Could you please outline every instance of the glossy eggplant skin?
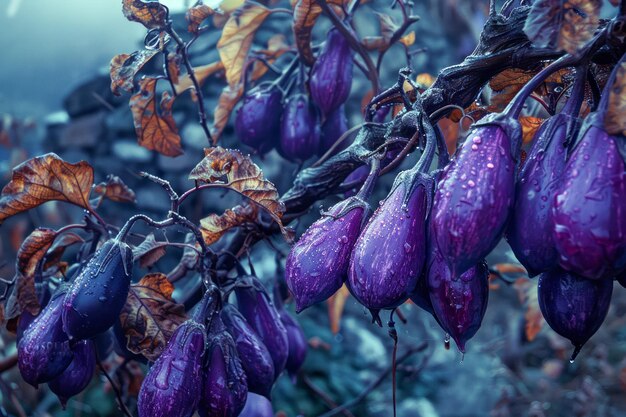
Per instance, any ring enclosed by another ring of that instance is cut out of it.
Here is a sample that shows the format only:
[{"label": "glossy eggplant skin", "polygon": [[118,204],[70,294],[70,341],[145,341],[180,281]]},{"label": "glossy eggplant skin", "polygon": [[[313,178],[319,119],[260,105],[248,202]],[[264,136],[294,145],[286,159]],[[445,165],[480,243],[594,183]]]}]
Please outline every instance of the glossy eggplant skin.
[{"label": "glossy eggplant skin", "polygon": [[580,139],[570,156],[566,165],[561,184],[554,198],[552,214],[555,245],[560,255],[559,260],[560,266],[567,270],[591,279],[611,279],[626,269],[626,166],[617,142],[625,139],[609,135],[604,129],[597,113],[591,113],[587,118],[581,130]]},{"label": "glossy eggplant skin", "polygon": [[263,396],[252,393],[249,393],[244,407],[238,417],[274,417],[274,412],[270,400]]},{"label": "glossy eggplant skin", "polygon": [[320,133],[319,118],[317,110],[313,104],[309,100],[308,96],[302,93],[298,93],[291,96],[286,100],[281,121],[280,148],[280,153],[286,158],[293,161],[304,161],[315,155],[318,151],[320,146]]},{"label": "glossy eggplant skin", "polygon": [[196,410],[202,393],[202,357],[205,350],[205,331],[203,326],[192,320],[188,320],[176,329],[163,352],[150,369],[143,382],[138,399],[138,411],[139,417],[191,417]]},{"label": "glossy eggplant skin", "polygon": [[247,380],[232,337],[227,331],[218,315],[212,321],[211,328],[209,332],[206,355],[207,362],[204,371],[204,378],[202,395],[198,410],[200,417],[237,417],[244,407],[248,393]]},{"label": "glossy eggplant skin", "polygon": [[274,364],[275,378],[277,378],[284,369],[286,364],[289,348],[286,330],[280,319],[280,316],[263,285],[259,280],[253,277],[246,277],[252,285],[248,288],[236,287],[235,292],[239,310],[259,336],[267,348],[272,358]]},{"label": "glossy eggplant skin", "polygon": [[567,140],[568,128],[576,121],[572,117],[564,114],[558,114],[545,121],[535,136],[533,146],[521,170],[516,184],[515,205],[507,231],[507,240],[517,258],[526,269],[531,277],[554,268],[558,263],[558,254],[553,236],[553,225],[551,215],[552,206],[566,162],[567,150],[565,146]]},{"label": "glossy eggplant skin", "polygon": [[441,327],[453,338],[460,352],[464,353],[467,341],[474,336],[479,329],[487,307],[489,291],[488,284],[488,269],[486,263],[482,262],[466,271],[459,277],[455,277],[451,272],[447,264],[439,253],[432,251],[428,261],[427,283],[431,304],[436,318]]},{"label": "glossy eggplant skin", "polygon": [[62,304],[66,289],[56,292],[50,301],[42,311],[30,324],[23,334],[17,346],[19,370],[24,380],[35,387],[40,383],[48,382],[61,374],[72,362],[73,354],[68,336],[64,331],[61,317],[62,313]]},{"label": "glossy eggplant skin", "polygon": [[[342,104],[328,115],[321,127],[320,147],[318,154],[321,156],[329,150],[335,143],[348,129],[348,122],[345,110],[345,106]],[[338,146],[333,153],[334,154],[348,147],[351,142],[348,140],[344,140]]]},{"label": "glossy eggplant skin", "polygon": [[348,273],[348,288],[361,304],[371,310],[392,309],[406,301],[415,287],[425,262],[426,248],[426,220],[428,212],[427,194],[431,191],[421,184],[411,186],[409,182],[397,181],[389,194],[369,220],[358,238],[351,255]]},{"label": "glossy eggplant skin", "polygon": [[333,28],[328,33],[326,41],[322,50],[311,70],[310,85],[311,95],[314,101],[324,114],[328,115],[346,101],[349,95],[352,84],[352,75],[353,69],[352,50],[348,42],[345,38],[337,29]]},{"label": "glossy eggplant skin", "polygon": [[57,395],[64,409],[69,398],[82,392],[89,384],[94,373],[96,361],[96,354],[94,342],[90,340],[82,340],[75,344],[72,348],[74,356],[69,366],[58,376],[48,383],[49,388]]},{"label": "glossy eggplant skin", "polygon": [[541,311],[546,321],[554,331],[571,341],[575,348],[572,359],[574,359],[582,347],[600,327],[605,318],[609,308],[613,289],[613,280],[594,280],[585,278],[556,267],[554,270],[541,274],[538,283],[538,300]]},{"label": "glossy eggplant skin", "polygon": [[285,308],[279,310],[280,318],[287,332],[289,349],[289,352],[286,364],[286,369],[293,381],[295,382],[298,373],[304,363],[306,358],[308,342],[306,337],[300,325],[291,315]]},{"label": "glossy eggplant skin", "polygon": [[255,331],[237,309],[232,304],[226,304],[221,311],[220,316],[226,327],[233,339],[244,371],[246,376],[249,392],[258,394],[270,398],[270,394],[274,379],[274,365],[269,351]]},{"label": "glossy eggplant skin", "polygon": [[79,274],[72,284],[63,301],[63,321],[64,329],[71,338],[82,339],[91,338],[105,331],[114,325],[125,302],[127,297],[131,279],[133,258],[131,249],[127,244],[112,238],[102,245]]},{"label": "glossy eggplant skin", "polygon": [[281,116],[283,111],[282,102],[283,97],[280,89],[276,88],[264,88],[260,86],[252,90],[244,97],[243,102],[237,112],[234,125],[236,134],[241,142],[257,150],[261,153],[266,153],[279,143],[280,127]]},{"label": "glossy eggplant skin", "polygon": [[326,300],[341,288],[346,278],[350,256],[359,235],[366,209],[364,204],[357,197],[352,197],[333,206],[319,219],[309,227],[292,248],[286,261],[285,278],[288,286],[296,302],[296,312],[300,312],[312,305]]},{"label": "glossy eggplant skin", "polygon": [[488,116],[475,125],[457,154],[446,167],[439,182],[435,196],[431,218],[434,243],[455,276],[460,275],[483,260],[498,243],[505,229],[514,200],[515,191],[516,159],[521,140],[519,124],[516,120],[503,121]]}]

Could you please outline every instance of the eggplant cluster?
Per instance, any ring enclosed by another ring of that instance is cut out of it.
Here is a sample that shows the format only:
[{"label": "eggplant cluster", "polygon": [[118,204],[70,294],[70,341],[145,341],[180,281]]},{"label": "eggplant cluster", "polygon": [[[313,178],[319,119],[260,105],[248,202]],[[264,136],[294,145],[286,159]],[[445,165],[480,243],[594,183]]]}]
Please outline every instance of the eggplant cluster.
[{"label": "eggplant cluster", "polygon": [[129,246],[115,238],[105,242],[96,252],[71,283],[62,284],[44,305],[42,310],[36,317],[26,312],[20,316],[17,332],[18,367],[24,380],[35,387],[42,383],[48,383],[49,387],[58,397],[64,408],[68,399],[84,390],[93,376],[96,362],[96,349],[95,340],[109,330],[116,321],[127,297],[132,271],[132,253]]},{"label": "eggplant cluster", "polygon": [[276,299],[274,303],[260,281],[253,277],[242,277],[235,291],[238,306],[222,302],[222,292],[215,287],[208,290],[190,319],[177,328],[163,352],[149,370],[140,390],[138,406],[139,417],[191,417],[196,411],[202,417],[236,417],[242,415],[253,415],[266,416],[273,415],[270,396],[272,385],[285,368],[295,377],[304,360],[306,353],[306,339],[299,325],[282,306],[282,300]]},{"label": "eggplant cluster", "polygon": [[273,82],[261,83],[246,93],[236,114],[235,131],[240,141],[262,154],[276,148],[283,157],[294,162],[302,162],[316,155],[321,155],[328,151],[339,138],[348,128],[344,103],[348,97],[352,86],[353,58],[349,44],[337,29],[330,29],[323,48],[309,74],[307,83],[304,79],[303,70],[290,79],[286,78],[289,83],[285,86],[282,85],[288,72]]},{"label": "eggplant cluster", "polygon": [[538,82],[553,69],[549,67],[517,95],[511,105],[503,113],[489,115],[475,123],[452,159],[447,163],[447,155],[438,155],[446,164],[442,171],[428,174],[433,156],[428,144],[436,140],[426,134],[426,144],[416,167],[398,175],[388,195],[369,219],[367,211],[347,200],[338,204],[307,230],[293,247],[287,260],[286,279],[299,311],[325,300],[345,283],[358,301],[371,311],[376,321],[380,310],[392,310],[410,298],[433,315],[444,331],[454,339],[460,351],[464,353],[466,343],[479,329],[488,301],[488,270],[485,259],[504,236],[530,276],[539,275],[539,301],[546,321],[555,331],[571,340],[575,348],[573,359],[603,321],[609,306],[613,282],[626,276],[626,174],[624,138],[610,135],[603,126],[613,76],[608,82],[597,109],[581,122],[579,116],[586,81],[586,68],[577,68],[576,79],[569,97],[559,113],[546,120],[534,136],[527,160],[521,164],[522,129],[518,119],[523,103]]}]

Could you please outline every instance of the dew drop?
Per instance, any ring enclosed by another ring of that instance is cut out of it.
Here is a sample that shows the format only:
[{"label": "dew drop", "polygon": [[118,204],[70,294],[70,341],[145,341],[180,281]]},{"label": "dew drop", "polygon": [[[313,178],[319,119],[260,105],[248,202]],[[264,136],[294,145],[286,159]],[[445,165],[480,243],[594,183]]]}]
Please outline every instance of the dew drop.
[{"label": "dew drop", "polygon": [[487,168],[492,169],[494,168],[494,164],[490,162],[487,164]]}]

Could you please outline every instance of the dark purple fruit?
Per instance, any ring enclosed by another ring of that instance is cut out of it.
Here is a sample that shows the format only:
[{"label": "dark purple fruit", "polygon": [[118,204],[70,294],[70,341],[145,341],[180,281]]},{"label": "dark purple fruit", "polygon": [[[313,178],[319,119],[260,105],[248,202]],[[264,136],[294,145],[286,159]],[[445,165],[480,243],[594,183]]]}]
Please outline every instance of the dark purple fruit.
[{"label": "dark purple fruit", "polygon": [[35,387],[40,383],[48,382],[61,374],[69,365],[72,360],[73,355],[67,334],[63,331],[62,314],[62,305],[65,294],[65,289],[56,293],[42,311],[30,324],[23,334],[17,346],[19,370],[24,380]]},{"label": "dark purple fruit", "polygon": [[398,176],[390,193],[369,220],[357,240],[351,256],[348,272],[348,287],[357,300],[370,310],[391,309],[405,302],[415,287],[424,265],[426,242],[426,221],[429,207],[428,203],[432,189],[432,182],[421,172],[417,180],[405,180],[404,177],[411,177],[411,171],[406,171]]},{"label": "dark purple fruit", "polygon": [[[348,129],[348,122],[345,111],[345,106],[341,105],[329,114],[321,127],[321,136],[319,154],[320,156],[327,152],[335,143]],[[349,143],[349,140],[344,140],[335,149],[334,154],[348,147]]]},{"label": "dark purple fruit", "polygon": [[617,144],[625,139],[609,135],[604,128],[601,113],[592,113],[587,118],[581,130],[580,139],[567,162],[561,184],[555,196],[552,217],[554,225],[554,240],[560,256],[559,263],[565,269],[588,278],[596,279],[605,278],[610,279],[626,269],[626,165]]},{"label": "dark purple fruit", "polygon": [[237,417],[244,406],[248,393],[247,380],[232,337],[227,331],[220,317],[217,316],[211,319],[211,327],[209,331],[206,354],[207,359],[204,371],[204,378],[202,396],[198,409],[200,417]]},{"label": "dark purple fruit", "polygon": [[63,301],[63,321],[64,329],[70,337],[78,339],[87,339],[105,331],[115,324],[120,312],[126,301],[131,279],[133,258],[131,249],[127,244],[116,239],[111,239],[104,243],[93,256],[72,284]]},{"label": "dark purple fruit", "polygon": [[320,146],[320,134],[319,119],[317,111],[314,106],[309,100],[308,96],[304,94],[298,93],[288,98],[285,104],[281,122],[280,138],[281,142],[280,150],[282,155],[290,160],[294,160],[304,161],[315,155],[318,151]]},{"label": "dark purple fruit", "polygon": [[226,304],[221,311],[221,317],[228,331],[234,340],[236,347],[243,369],[246,374],[249,392],[259,394],[269,398],[274,379],[274,367],[271,355],[255,331],[237,309],[237,308],[230,304]]},{"label": "dark purple fruit", "polygon": [[270,150],[279,143],[280,127],[280,122],[283,109],[282,106],[282,91],[278,88],[269,88],[260,86],[252,90],[243,98],[243,102],[237,112],[234,126],[236,135],[241,142],[264,153]]},{"label": "dark purple fruit", "polygon": [[69,366],[58,376],[48,383],[49,388],[58,396],[64,410],[69,398],[83,391],[89,384],[94,373],[96,360],[96,353],[94,343],[90,340],[82,340],[75,345],[72,349],[74,356]]},{"label": "dark purple fruit", "polygon": [[188,320],[177,328],[162,353],[150,369],[141,387],[138,399],[138,411],[139,417],[191,417],[196,410],[201,397],[203,377],[202,368],[202,358],[205,348],[205,327],[193,320]]},{"label": "dark purple fruit", "polygon": [[552,203],[560,182],[561,175],[565,167],[567,151],[565,144],[567,140],[568,129],[575,119],[564,114],[557,114],[546,121],[535,136],[533,146],[520,173],[516,186],[515,197],[515,205],[507,231],[507,240],[517,258],[526,269],[531,277],[555,267],[558,262],[558,255],[553,237],[553,226],[551,216]]},{"label": "dark purple fruit", "polygon": [[305,335],[300,325],[284,307],[282,304],[282,300],[276,300],[276,292],[275,294],[275,302],[280,315],[280,318],[287,332],[289,349],[289,352],[286,365],[286,369],[293,381],[295,382],[298,373],[303,364],[306,357],[308,343]]},{"label": "dark purple fruit", "polygon": [[285,277],[288,286],[296,302],[296,312],[300,312],[311,305],[324,301],[342,287],[346,277],[350,255],[359,234],[366,210],[365,204],[358,197],[353,197],[339,203],[329,209],[321,218],[311,225],[292,248],[287,259]]},{"label": "dark purple fruit", "polygon": [[244,407],[239,416],[240,417],[273,417],[274,414],[271,403],[266,397],[252,393],[249,393]]},{"label": "dark purple fruit", "polygon": [[453,338],[460,352],[464,353],[466,342],[475,335],[480,327],[487,305],[489,292],[488,283],[488,269],[486,264],[482,262],[466,271],[459,277],[455,277],[451,272],[447,264],[439,253],[433,250],[429,258],[427,280],[430,299],[435,316],[443,330]]},{"label": "dark purple fruit", "polygon": [[311,70],[310,85],[310,92],[312,98],[324,115],[328,115],[346,101],[351,90],[353,65],[352,54],[352,49],[346,39],[337,29],[333,28],[328,33],[326,41],[323,48]]},{"label": "dark purple fruit", "polygon": [[552,329],[562,336],[570,340],[575,348],[571,358],[572,362],[576,358],[582,347],[599,328],[604,320],[609,309],[613,287],[613,280],[591,280],[557,268],[539,276],[538,287],[538,300],[543,316]]},{"label": "dark purple fruit", "polygon": [[487,117],[476,124],[460,149],[444,171],[434,198],[432,217],[433,242],[450,268],[453,275],[458,276],[482,261],[497,244],[501,238],[514,202],[515,186],[516,157],[521,139],[519,123],[514,119],[500,120],[496,117]]},{"label": "dark purple fruit", "polygon": [[289,347],[286,330],[280,319],[279,314],[271,300],[267,292],[259,280],[253,277],[247,277],[246,279],[250,285],[249,287],[240,286],[235,289],[238,307],[239,310],[259,336],[267,348],[272,358],[274,364],[275,378],[277,378],[284,369],[287,361]]}]

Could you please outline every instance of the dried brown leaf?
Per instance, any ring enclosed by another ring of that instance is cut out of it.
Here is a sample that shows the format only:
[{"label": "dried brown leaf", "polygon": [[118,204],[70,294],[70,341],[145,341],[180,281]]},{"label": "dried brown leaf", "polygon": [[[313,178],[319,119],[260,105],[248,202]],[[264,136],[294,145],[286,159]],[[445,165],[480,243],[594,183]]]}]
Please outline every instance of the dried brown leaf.
[{"label": "dried brown leaf", "polygon": [[215,14],[215,10],[208,6],[204,4],[197,4],[189,9],[186,13],[186,18],[188,22],[188,30],[192,35],[197,35],[200,28],[200,24],[207,18]]},{"label": "dried brown leaf", "polygon": [[528,278],[520,278],[515,281],[514,286],[517,292],[520,303],[524,306],[525,310],[524,319],[525,317],[525,334],[528,341],[533,341],[543,326],[544,320],[539,305],[538,301],[537,284]]},{"label": "dried brown leaf", "polygon": [[257,206],[252,204],[239,205],[231,209],[227,209],[222,215],[212,214],[200,220],[200,228],[204,240],[208,246],[217,241],[229,230],[248,222],[255,222],[258,214]]},{"label": "dried brown leaf", "polygon": [[44,270],[45,270],[60,262],[61,258],[68,247],[78,243],[84,242],[83,238],[75,233],[69,232],[63,234],[59,237],[55,239],[53,244],[48,250],[46,254],[46,261],[44,265]]},{"label": "dried brown leaf", "polygon": [[331,330],[333,334],[337,334],[340,331],[341,319],[346,301],[350,293],[348,289],[345,284],[338,290],[338,291],[327,300],[328,306],[328,312]]},{"label": "dried brown leaf", "polygon": [[155,264],[156,262],[166,254],[167,243],[156,241],[153,233],[150,233],[142,243],[133,249],[133,255],[134,261],[139,261],[141,268],[148,268]]},{"label": "dried brown leaf", "polygon": [[128,297],[120,315],[120,321],[128,349],[135,354],[141,354],[151,361],[155,360],[159,357],[176,328],[186,320],[186,316],[184,306],[175,302],[172,297],[174,287],[167,279],[165,275],[161,273],[147,274],[136,284],[131,285]]},{"label": "dried brown leaf", "polygon": [[175,85],[179,83],[180,72],[181,56],[178,54],[170,52],[167,56],[167,72],[172,83]]},{"label": "dried brown leaf", "polygon": [[107,176],[106,181],[100,183],[94,187],[94,192],[112,201],[123,203],[136,203],[136,197],[135,192],[131,189],[117,176],[111,174]]},{"label": "dried brown leaf", "polygon": [[65,201],[89,209],[89,196],[93,182],[93,168],[87,162],[83,161],[73,164],[64,161],[54,153],[49,153],[42,156],[34,157],[24,162],[13,169],[12,180],[4,187],[0,196],[0,224],[9,217],[35,207],[52,200]]},{"label": "dried brown leaf", "polygon": [[416,39],[416,35],[414,31],[412,31],[407,34],[403,36],[398,41],[406,47],[410,47],[414,44]]},{"label": "dried brown leaf", "polygon": [[533,44],[539,47],[547,47],[565,51],[569,53],[575,53],[592,38],[598,26],[602,0],[536,0],[532,6],[525,23],[524,31]]},{"label": "dried brown leaf", "polygon": [[233,110],[237,103],[243,95],[243,87],[241,83],[233,89],[228,85],[224,87],[219,97],[217,105],[214,110],[214,119],[212,131],[211,131],[214,143],[215,144],[218,140],[227,124]]},{"label": "dried brown leaf", "polygon": [[164,27],[167,21],[168,13],[167,8],[157,1],[129,0],[122,0],[122,9],[125,17],[129,20],[139,22],[149,29]]},{"label": "dried brown leaf", "polygon": [[226,188],[234,190],[265,209],[281,228],[285,232],[280,219],[285,210],[284,206],[279,200],[279,195],[273,183],[264,178],[262,171],[248,156],[244,156],[240,151],[215,147],[205,149],[205,158],[190,172],[189,179],[201,182],[217,184],[221,184]]},{"label": "dried brown leaf", "polygon": [[[307,65],[311,65],[316,61],[311,47],[312,31],[314,25],[322,10],[315,0],[298,0],[294,6],[293,15],[293,29],[297,47],[301,58]],[[342,0],[331,0],[326,2],[332,6],[342,6]],[[336,10],[341,16],[341,8],[337,7]]]},{"label": "dried brown leaf", "polygon": [[117,55],[111,60],[110,65],[111,91],[116,95],[121,95],[123,91],[128,92],[132,92],[134,88],[133,82],[134,78],[144,65],[160,51],[156,50],[143,50],[129,54],[121,54]]},{"label": "dried brown leaf", "polygon": [[536,133],[544,121],[545,119],[534,117],[528,116],[524,116],[519,119],[522,129],[523,143],[528,143],[532,141]]},{"label": "dried brown leaf", "polygon": [[[220,71],[224,70],[224,64],[220,61],[216,62],[194,68],[194,73],[197,81],[200,86],[202,86],[206,79],[210,76]],[[194,87],[193,83],[188,73],[184,75],[179,77],[179,79],[175,85],[176,93],[179,94],[188,89]]]},{"label": "dried brown leaf", "polygon": [[607,132],[612,135],[626,135],[626,63],[622,63],[618,69],[615,80],[610,89],[609,96],[609,101],[605,120],[605,124]]},{"label": "dried brown leaf", "polygon": [[256,31],[271,12],[271,10],[258,3],[247,0],[244,5],[232,13],[223,29],[222,34],[217,46],[221,61],[223,62],[226,70],[226,78],[231,88],[235,88],[241,82],[243,69],[249,51]]},{"label": "dried brown leaf", "polygon": [[144,78],[139,81],[140,90],[132,96],[129,103],[133,117],[134,124],[139,144],[147,149],[154,150],[164,155],[174,157],[182,154],[181,141],[171,110],[174,100],[168,92],[164,92],[160,103],[160,115],[157,109],[156,96],[156,78]]}]

